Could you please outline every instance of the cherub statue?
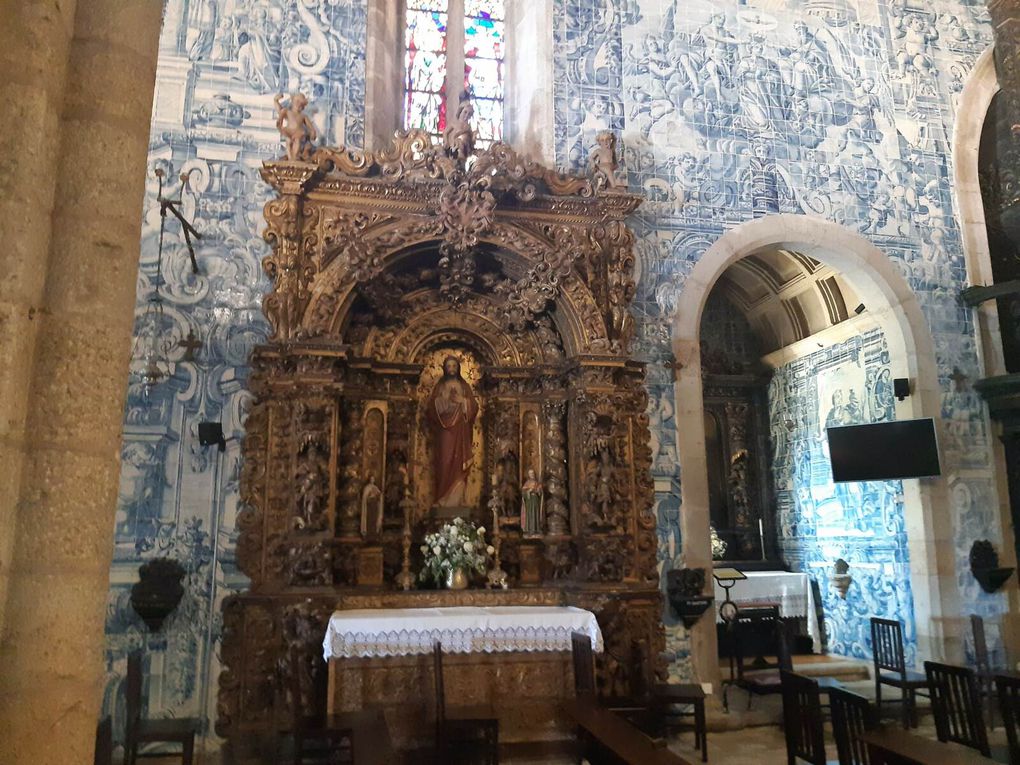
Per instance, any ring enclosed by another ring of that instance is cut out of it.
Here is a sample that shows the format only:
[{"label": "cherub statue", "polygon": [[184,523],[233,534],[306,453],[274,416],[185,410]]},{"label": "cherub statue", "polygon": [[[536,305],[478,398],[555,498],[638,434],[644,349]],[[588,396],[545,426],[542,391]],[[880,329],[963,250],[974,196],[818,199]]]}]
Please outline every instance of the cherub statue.
[{"label": "cherub statue", "polygon": [[304,112],[308,102],[307,98],[301,93],[295,93],[290,98],[288,106],[284,107],[282,103],[284,95],[279,93],[274,98],[278,114],[276,126],[285,142],[287,153],[287,159],[291,161],[308,161],[311,157],[314,142],[318,136],[317,130],[313,122]]},{"label": "cherub statue", "polygon": [[449,153],[461,159],[466,159],[474,152],[474,138],[471,123],[474,113],[469,94],[465,91],[461,93],[460,101],[455,119],[451,120],[444,132],[444,143]]},{"label": "cherub statue", "polygon": [[596,138],[598,147],[591,152],[589,159],[591,166],[593,177],[597,185],[606,188],[620,188],[624,186],[616,174],[619,165],[616,152],[616,135],[610,131],[601,131]]}]

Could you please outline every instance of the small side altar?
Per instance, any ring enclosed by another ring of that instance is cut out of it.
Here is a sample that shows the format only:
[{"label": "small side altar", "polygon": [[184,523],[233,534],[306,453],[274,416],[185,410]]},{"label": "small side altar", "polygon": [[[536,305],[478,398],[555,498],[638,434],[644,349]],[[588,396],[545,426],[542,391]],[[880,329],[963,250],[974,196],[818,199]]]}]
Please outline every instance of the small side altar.
[{"label": "small side altar", "polygon": [[572,631],[582,632],[590,637],[595,651],[602,653],[603,638],[594,613],[573,606],[523,605],[445,606],[436,607],[339,610],[330,619],[323,646],[329,665],[329,712],[344,712],[367,708],[383,709],[398,747],[406,748],[429,743],[435,714],[435,684],[432,649],[438,639],[444,648],[444,676],[448,705],[491,705],[500,719],[501,741],[510,742],[569,737],[570,724],[560,713],[561,702],[574,694],[570,648]]}]

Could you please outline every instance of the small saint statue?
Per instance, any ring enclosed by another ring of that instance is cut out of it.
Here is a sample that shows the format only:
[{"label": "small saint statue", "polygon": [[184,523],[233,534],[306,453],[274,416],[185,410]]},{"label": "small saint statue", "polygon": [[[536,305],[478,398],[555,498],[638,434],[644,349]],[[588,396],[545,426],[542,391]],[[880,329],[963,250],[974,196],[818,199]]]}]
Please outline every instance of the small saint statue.
[{"label": "small saint statue", "polygon": [[543,485],[537,478],[534,469],[528,469],[527,478],[521,488],[522,501],[521,506],[521,525],[525,536],[538,536],[542,534],[543,521],[542,517],[543,503]]},{"label": "small saint statue", "polygon": [[313,144],[319,135],[313,121],[303,112],[309,102],[303,93],[295,93],[290,98],[289,104],[285,107],[282,103],[283,94],[278,94],[274,98],[278,114],[276,126],[285,142],[288,161],[306,161],[310,159],[313,149]]},{"label": "small saint statue", "polygon": [[601,131],[596,138],[598,147],[592,151],[589,157],[593,179],[598,186],[605,188],[619,188],[625,185],[617,175],[618,161],[616,150],[616,135],[610,131]]},{"label": "small saint statue", "polygon": [[299,506],[299,514],[294,520],[294,528],[314,531],[321,527],[321,514],[324,499],[323,488],[326,478],[323,473],[320,455],[316,444],[313,440],[308,445],[300,471],[300,476],[298,488]]},{"label": "small saint statue", "polygon": [[473,460],[472,430],[479,408],[471,388],[461,375],[461,366],[458,357],[450,355],[443,361],[443,376],[436,384],[427,402],[426,417],[432,429],[433,440],[434,480],[435,504],[447,508],[464,506],[468,479]]},{"label": "small saint statue", "polygon": [[383,514],[382,491],[376,484],[374,474],[370,474],[363,488],[361,496],[361,524],[360,528],[362,536],[375,535],[381,534],[383,525]]}]

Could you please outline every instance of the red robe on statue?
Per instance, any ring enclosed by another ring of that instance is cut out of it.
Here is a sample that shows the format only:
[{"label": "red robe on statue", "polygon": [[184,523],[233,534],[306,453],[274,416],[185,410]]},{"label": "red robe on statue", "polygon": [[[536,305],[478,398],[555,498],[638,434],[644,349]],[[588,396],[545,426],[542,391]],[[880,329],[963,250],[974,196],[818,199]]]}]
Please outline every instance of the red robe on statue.
[{"label": "red robe on statue", "polygon": [[[435,498],[436,504],[460,504],[467,482],[472,460],[472,427],[478,412],[478,406],[470,386],[459,374],[454,375],[446,374],[436,385],[428,401],[427,415],[433,429]],[[460,495],[460,501],[450,502],[451,495]]]}]

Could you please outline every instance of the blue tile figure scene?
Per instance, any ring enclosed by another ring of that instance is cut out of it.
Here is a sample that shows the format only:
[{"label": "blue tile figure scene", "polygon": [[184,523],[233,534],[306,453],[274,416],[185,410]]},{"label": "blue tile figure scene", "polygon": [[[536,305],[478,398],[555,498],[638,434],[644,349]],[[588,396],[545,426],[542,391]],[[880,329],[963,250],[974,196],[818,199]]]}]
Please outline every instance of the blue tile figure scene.
[{"label": "blue tile figure scene", "polygon": [[[1008,607],[1002,595],[984,593],[968,571],[967,555],[974,539],[1002,541],[988,417],[978,393],[956,380],[982,378],[972,310],[957,299],[967,281],[960,225],[952,187],[951,146],[960,93],[976,60],[993,42],[985,3],[962,0],[779,0],[552,0],[552,144],[557,167],[582,173],[599,131],[614,130],[628,187],[646,200],[629,222],[637,236],[636,357],[646,363],[660,574],[683,564],[683,504],[672,327],[692,267],[725,232],[769,215],[792,214],[827,220],[862,236],[888,255],[917,298],[934,341],[941,404],[943,473],[949,477],[951,517],[959,601],[994,619]],[[167,0],[160,48],[139,270],[135,353],[124,419],[122,466],[108,602],[105,711],[121,730],[127,653],[142,646],[151,650],[145,705],[150,716],[201,717],[207,748],[214,749],[222,599],[248,585],[235,563],[242,441],[251,397],[247,384],[249,354],[270,332],[260,303],[270,284],[264,273],[263,209],[272,192],[257,174],[263,161],[281,156],[274,95],[301,91],[309,96],[308,113],[328,146],[364,147],[366,139],[366,56],[370,0]],[[832,483],[825,427],[895,419],[889,340],[875,323],[859,332],[775,365],[767,387],[770,484],[773,490],[778,551],[788,566],[813,578],[821,598],[826,649],[833,654],[870,659],[870,616],[903,621],[909,664],[918,656],[904,482]],[[156,286],[160,224],[155,170],[162,169],[202,238],[196,245],[201,274],[192,274],[180,227],[168,225],[162,263],[163,331],[171,337],[167,380],[151,388],[143,385],[147,306]],[[177,559],[187,571],[183,601],[158,635],[151,635],[129,605],[139,564],[163,555]],[[706,308],[705,339],[741,363],[756,364],[760,355],[753,332],[713,297]],[[665,616],[670,677],[693,678],[688,633],[667,608]],[[844,600],[829,584],[833,562],[848,560],[855,580]],[[201,422],[222,422],[226,451],[199,445]],[[505,122],[516,119],[508,99]]]}]

